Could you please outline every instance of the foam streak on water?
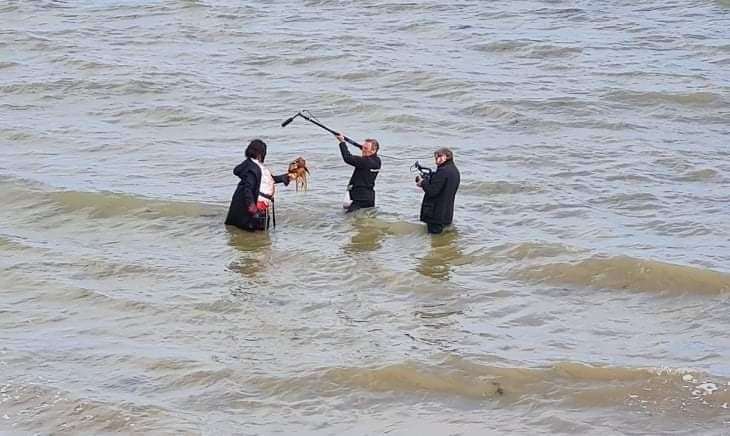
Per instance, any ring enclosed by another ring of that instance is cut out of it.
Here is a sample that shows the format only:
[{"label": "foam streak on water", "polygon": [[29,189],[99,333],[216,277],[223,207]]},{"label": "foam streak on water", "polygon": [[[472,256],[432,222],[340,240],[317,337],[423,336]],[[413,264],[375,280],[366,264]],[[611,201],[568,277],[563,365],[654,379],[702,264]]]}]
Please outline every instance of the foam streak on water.
[{"label": "foam streak on water", "polygon": [[[730,4],[726,1],[599,2],[363,1],[12,1],[0,5],[0,416],[0,433],[303,434],[659,434],[722,434],[729,426],[730,152]],[[268,164],[278,174],[295,156],[305,156],[312,172],[309,191],[279,190],[277,229],[268,235],[245,234],[222,226],[236,179],[231,173],[248,141],[259,136],[269,144]],[[377,183],[377,210],[344,217],[338,206],[350,171],[340,160],[334,138],[300,118],[282,130],[281,121],[306,108],[326,124],[355,139],[378,138],[387,157]],[[450,145],[462,174],[454,231],[431,239],[417,219],[420,196],[408,167],[417,159],[429,163],[434,149]]]}]

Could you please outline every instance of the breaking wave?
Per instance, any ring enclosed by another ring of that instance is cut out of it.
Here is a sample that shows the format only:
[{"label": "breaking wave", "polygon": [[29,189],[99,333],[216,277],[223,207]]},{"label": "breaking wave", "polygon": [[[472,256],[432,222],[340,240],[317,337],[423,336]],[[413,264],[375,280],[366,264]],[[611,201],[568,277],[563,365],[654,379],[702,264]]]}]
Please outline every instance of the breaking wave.
[{"label": "breaking wave", "polygon": [[383,400],[394,397],[401,401],[405,397],[439,399],[443,401],[453,397],[476,401],[497,401],[508,404],[550,404],[557,401],[571,407],[610,407],[654,410],[664,413],[680,413],[722,415],[730,402],[730,393],[727,380],[688,369],[650,367],[638,368],[596,366],[578,362],[559,362],[544,368],[532,368],[483,364],[452,357],[437,365],[408,361],[370,367],[354,367],[324,368],[312,374],[292,378],[276,379],[254,379],[254,383],[271,395],[298,396],[315,389],[322,396],[332,396],[354,391],[369,392]]},{"label": "breaking wave", "polygon": [[91,192],[67,190],[54,190],[48,187],[37,185],[33,185],[0,179],[0,197],[6,205],[33,211],[53,212],[56,216],[58,212],[69,213],[85,213],[91,218],[108,218],[122,215],[142,217],[188,217],[217,216],[225,213],[225,207],[221,205],[195,202],[167,200],[150,198],[121,193],[105,192]]},{"label": "breaking wave", "polygon": [[718,294],[730,291],[730,274],[702,268],[680,265],[657,261],[638,259],[626,256],[595,257],[575,263],[555,263],[521,270],[517,275],[523,279],[534,280],[557,285],[584,286],[593,288],[621,290],[625,289],[638,291],[701,294]]},{"label": "breaking wave", "polygon": [[513,194],[539,192],[542,191],[540,187],[526,183],[503,181],[473,181],[463,183],[460,187],[460,192],[475,194],[493,195],[496,194]]},{"label": "breaking wave", "polygon": [[3,405],[4,424],[16,428],[41,433],[83,433],[96,434],[105,433],[159,431],[162,422],[166,422],[170,431],[177,432],[190,432],[197,428],[194,424],[178,417],[169,410],[155,404],[147,403],[141,400],[133,402],[127,401],[119,403],[85,397],[78,393],[58,388],[51,383],[45,384],[41,380],[28,383],[13,382],[0,385],[0,401]]},{"label": "breaking wave", "polygon": [[673,105],[684,107],[688,106],[695,107],[701,107],[716,108],[726,107],[727,103],[722,96],[711,92],[689,92],[685,93],[669,92],[621,90],[610,92],[604,95],[606,99],[633,105],[644,106]]},{"label": "breaking wave", "polygon": [[721,177],[717,170],[710,168],[706,168],[704,169],[699,169],[687,172],[678,178],[678,180],[692,182],[707,182],[717,180]]},{"label": "breaking wave", "polygon": [[538,41],[526,40],[505,40],[473,45],[472,49],[480,52],[513,54],[518,57],[533,58],[560,58],[580,54],[583,50],[579,47],[569,47],[538,43]]},{"label": "breaking wave", "polygon": [[57,191],[48,194],[50,199],[67,211],[72,212],[84,211],[94,218],[106,218],[121,215],[129,215],[142,216],[147,215],[155,217],[196,217],[222,213],[223,206],[192,202],[161,200],[116,193],[65,191]]}]

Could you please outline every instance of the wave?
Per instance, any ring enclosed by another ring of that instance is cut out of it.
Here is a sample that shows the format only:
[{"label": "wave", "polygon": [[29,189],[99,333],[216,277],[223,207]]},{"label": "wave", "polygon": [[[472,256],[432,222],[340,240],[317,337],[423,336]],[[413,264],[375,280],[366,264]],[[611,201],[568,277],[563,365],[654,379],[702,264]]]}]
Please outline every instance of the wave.
[{"label": "wave", "polygon": [[491,398],[504,394],[504,390],[498,381],[483,376],[473,377],[461,372],[445,370],[439,367],[425,366],[410,362],[385,366],[377,368],[336,368],[327,371],[322,377],[325,381],[350,388],[356,388],[371,391],[388,391],[402,393],[412,393],[424,392],[465,397],[474,399]]},{"label": "wave", "polygon": [[555,257],[574,254],[579,250],[568,247],[561,244],[549,243],[525,242],[527,243],[510,244],[502,246],[496,247],[495,251],[495,255],[521,261],[524,260],[548,257]]},{"label": "wave", "polygon": [[195,217],[215,215],[223,212],[223,206],[192,202],[174,201],[153,199],[118,193],[104,192],[59,191],[48,193],[49,198],[68,212],[86,212],[91,218],[107,218],[122,215],[161,217]]},{"label": "wave", "polygon": [[578,8],[548,8],[546,7],[544,8],[537,9],[533,12],[537,15],[551,15],[561,17],[572,17],[578,15],[585,15],[586,11],[582,9]]},{"label": "wave", "polygon": [[0,179],[0,198],[9,206],[41,213],[84,213],[91,218],[109,218],[122,215],[129,216],[154,218],[175,217],[191,217],[218,216],[225,213],[225,207],[221,205],[200,202],[165,200],[138,196],[129,194],[108,192],[92,192],[65,190],[53,190],[49,187],[16,180]]},{"label": "wave", "polygon": [[640,224],[632,224],[628,226],[662,235],[674,237],[688,237],[702,235],[710,235],[716,231],[713,228],[700,223],[687,220],[681,221],[667,221],[655,219],[648,222],[644,221]]},{"label": "wave", "polygon": [[516,51],[525,47],[532,43],[531,41],[519,40],[505,40],[501,41],[497,41],[486,43],[477,44],[471,47],[473,49],[478,51],[489,52],[511,52]]},{"label": "wave", "polygon": [[562,58],[580,54],[584,51],[579,47],[572,47],[558,46],[547,44],[541,44],[530,48],[524,55],[524,57],[539,58]]},{"label": "wave", "polygon": [[176,433],[186,433],[199,430],[195,422],[187,422],[176,414],[167,409],[140,399],[135,402],[127,400],[114,403],[91,397],[82,396],[81,392],[72,392],[56,386],[39,376],[35,381],[23,383],[13,378],[11,382],[1,386],[4,421],[6,428],[22,429],[36,433],[50,434],[59,432],[64,433],[102,434],[109,433],[143,433],[147,431],[158,432],[161,428]]},{"label": "wave", "polygon": [[6,4],[0,5],[0,12],[11,12],[16,10],[19,9],[19,3],[21,2],[14,3],[16,2],[6,2]]},{"label": "wave", "polygon": [[686,172],[686,173],[676,179],[683,181],[696,182],[706,182],[718,180],[720,178],[720,174],[717,170],[709,168],[705,168]]},{"label": "wave", "polygon": [[[420,70],[405,70],[392,70],[384,74],[386,83],[383,84],[383,88],[393,90],[393,93],[399,93],[405,90],[428,93],[429,95],[447,93],[454,91],[464,92],[468,93],[474,90],[474,83],[469,81],[457,79],[435,72]],[[416,108],[421,103],[415,102]]]},{"label": "wave", "polygon": [[70,56],[64,56],[56,60],[57,62],[61,62],[66,65],[75,67],[81,70],[89,71],[102,70],[108,71],[111,73],[113,73],[115,69],[119,67],[119,65],[81,58]]},{"label": "wave", "polygon": [[506,53],[513,54],[518,57],[531,58],[563,58],[567,56],[580,54],[583,50],[579,47],[570,47],[539,43],[538,41],[524,40],[505,40],[486,43],[476,44],[470,47],[478,52],[499,53]]},{"label": "wave", "polygon": [[[55,300],[63,304],[100,308],[107,308],[116,311],[120,313],[129,314],[133,313],[138,316],[144,312],[153,319],[169,313],[169,307],[155,303],[127,298],[121,298],[103,293],[95,290],[78,288],[76,289],[70,289],[60,292],[56,289],[47,295],[46,300]],[[122,279],[123,275],[118,277]]]},{"label": "wave", "polygon": [[338,60],[341,57],[337,55],[327,55],[323,54],[321,55],[309,55],[293,57],[287,58],[286,63],[293,66],[300,67],[306,65],[316,64],[324,62],[330,62]]},{"label": "wave", "polygon": [[372,401],[381,403],[388,400],[402,402],[409,397],[415,400],[448,401],[453,397],[477,402],[488,401],[503,404],[529,404],[536,407],[543,405],[552,407],[557,401],[569,407],[588,408],[603,408],[607,407],[637,409],[653,408],[656,413],[723,416],[730,400],[730,387],[724,378],[686,369],[652,367],[639,368],[596,366],[578,362],[559,362],[544,368],[534,368],[483,364],[452,356],[439,364],[428,364],[412,361],[407,361],[367,367],[347,367],[323,368],[301,376],[277,378],[254,378],[249,381],[259,387],[263,394],[285,398],[310,397],[314,393],[326,397],[355,395],[364,401],[362,392],[370,392]]},{"label": "wave", "polygon": [[637,106],[650,106],[671,105],[683,107],[692,107],[723,108],[727,107],[728,103],[724,97],[715,93],[709,92],[673,92],[619,90],[605,93],[603,98],[609,100]]},{"label": "wave", "polygon": [[18,251],[27,249],[27,247],[13,238],[5,235],[0,235],[0,251]]},{"label": "wave", "polygon": [[[595,120],[586,119],[574,120],[567,119],[565,120],[550,120],[542,119],[536,122],[540,125],[548,127],[554,127],[593,128],[617,131],[638,130],[644,130],[647,128],[641,125],[625,121]],[[577,114],[577,108],[572,109],[576,112],[576,116],[581,116],[585,114]]]},{"label": "wave", "polygon": [[542,191],[540,187],[534,186],[527,183],[516,183],[505,181],[475,181],[471,182],[465,182],[459,187],[460,192],[466,193],[487,195],[506,194],[533,193]]},{"label": "wave", "polygon": [[[199,82],[190,76],[182,73],[174,76],[159,74],[147,74],[137,78],[114,79],[100,76],[94,79],[74,79],[68,78],[55,80],[19,82],[0,86],[0,91],[12,95],[37,94],[49,96],[71,93],[75,94],[96,93],[106,96],[112,95],[127,96],[131,95],[160,94],[175,86],[190,88],[199,86]],[[184,120],[197,121],[198,118],[187,114],[177,106],[171,106],[161,105],[161,106],[120,111],[119,114],[137,114],[151,117],[184,116]],[[91,60],[77,59],[70,57],[58,58],[60,62],[85,70],[120,68],[119,65],[103,63]],[[101,112],[90,112],[90,114],[97,115]]]},{"label": "wave", "polygon": [[[596,204],[605,205],[613,209],[627,211],[661,210],[663,207],[662,201],[655,195],[648,193],[620,193],[604,197],[599,197],[591,200],[591,203]],[[591,175],[589,173],[585,175]]]},{"label": "wave", "polygon": [[371,211],[365,210],[353,215],[352,223],[356,232],[364,237],[370,236],[375,237],[386,235],[397,236],[403,236],[423,233],[424,229],[423,225],[415,222],[401,221],[396,221],[377,216]]},{"label": "wave", "polygon": [[[138,315],[144,313],[154,319],[170,312],[170,306],[142,300],[143,295],[131,295],[127,293],[121,296],[115,295],[114,291],[107,293],[99,289],[103,287],[97,281],[94,289],[78,287],[79,278],[85,275],[85,271],[79,272],[79,264],[70,265],[76,270],[59,274],[55,270],[47,271],[60,264],[34,260],[16,264],[9,268],[5,268],[0,278],[0,287],[16,292],[34,303],[59,305],[63,307],[93,307],[101,309],[108,309],[114,312],[126,314],[134,313]],[[100,279],[121,280],[131,281],[140,278],[137,274],[128,272],[115,276],[99,276]],[[54,313],[48,318],[38,317],[33,321],[35,325],[45,322],[54,322],[66,318],[66,314]],[[44,270],[43,274],[36,274],[40,270]],[[116,266],[110,265],[110,269]]]},{"label": "wave", "polygon": [[62,93],[78,93],[88,89],[91,82],[87,82],[83,80],[71,79],[54,80],[30,82],[22,82],[0,86],[0,91],[6,94],[12,95],[35,94],[42,95],[46,98],[55,98],[52,96]]},{"label": "wave", "polygon": [[325,70],[314,72],[312,76],[318,77],[342,80],[350,82],[356,82],[367,81],[371,80],[375,72],[371,70],[362,69],[355,71],[335,71]]},{"label": "wave", "polygon": [[504,406],[546,407],[554,410],[556,403],[564,408],[595,409],[610,408],[697,419],[719,419],[725,417],[730,397],[730,386],[724,378],[685,368],[599,366],[578,362],[559,362],[543,367],[521,367],[512,365],[483,363],[450,355],[438,363],[424,363],[411,360],[359,367],[321,367],[289,375],[273,376],[256,374],[241,368],[214,368],[193,360],[128,356],[128,360],[145,372],[111,379],[104,386],[106,398],[120,397],[124,400],[100,400],[81,386],[74,393],[42,377],[15,377],[0,386],[5,423],[18,428],[40,432],[64,430],[86,433],[129,431],[141,432],[163,428],[183,431],[193,424],[179,418],[179,414],[167,406],[165,398],[185,396],[186,400],[173,400],[174,407],[202,407],[206,410],[237,406],[248,409],[262,407],[269,411],[273,403],[293,407],[312,400],[320,403],[347,405],[350,398],[357,398],[357,408],[370,402],[403,404],[408,402],[453,404],[452,399],[462,399],[461,407],[483,407],[484,401]]},{"label": "wave", "polygon": [[718,294],[730,291],[730,274],[723,273],[707,269],[649,260],[638,259],[626,256],[604,257],[595,257],[575,263],[556,263],[523,269],[516,274],[520,278],[558,285],[581,286],[603,289],[628,290],[665,293]]},{"label": "wave", "polygon": [[730,57],[725,57],[727,58],[723,58],[715,59],[708,62],[710,63],[720,65],[730,65]]},{"label": "wave", "polygon": [[479,103],[462,109],[458,111],[458,114],[464,116],[477,116],[497,120],[511,120],[520,118],[522,115],[507,107],[491,103]]},{"label": "wave", "polygon": [[[180,106],[159,106],[150,108],[139,108],[127,109],[111,113],[100,113],[99,115],[107,116],[111,122],[127,122],[137,126],[151,126],[164,127],[199,122],[203,120],[216,121],[211,115],[198,111],[193,110]],[[134,92],[139,93],[140,89],[135,89]]]},{"label": "wave", "polygon": [[0,132],[0,139],[5,139],[12,142],[31,142],[35,140],[38,140],[42,137],[37,132],[25,131],[18,130],[14,129],[2,129]]},{"label": "wave", "polygon": [[383,122],[387,123],[391,123],[396,126],[402,125],[406,125],[421,126],[428,123],[425,118],[415,115],[411,113],[402,113],[400,114],[387,115],[382,118]]}]

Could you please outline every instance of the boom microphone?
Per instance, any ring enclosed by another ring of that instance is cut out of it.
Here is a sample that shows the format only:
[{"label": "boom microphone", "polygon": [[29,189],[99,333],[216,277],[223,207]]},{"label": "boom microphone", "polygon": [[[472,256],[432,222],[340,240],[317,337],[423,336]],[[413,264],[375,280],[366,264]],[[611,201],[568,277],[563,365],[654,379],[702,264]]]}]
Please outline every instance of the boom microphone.
[{"label": "boom microphone", "polygon": [[[309,113],[310,116],[305,115],[302,110],[298,113],[282,122],[281,126],[284,127],[291,123],[296,117],[300,117],[310,122],[331,133],[336,136],[340,134],[333,130],[314,119],[312,115],[307,111],[303,111]],[[362,149],[362,145],[351,139],[345,136],[344,138],[345,142],[357,147],[357,148]]]},{"label": "boom microphone", "polygon": [[297,114],[287,119],[283,122],[282,121],[281,127],[285,127],[293,121],[299,114]]},{"label": "boom microphone", "polygon": [[[316,120],[310,112],[306,110],[301,110],[293,116],[287,119],[281,123],[281,127],[285,127],[298,117],[300,117],[338,137],[339,133],[333,130]],[[431,169],[423,167],[417,161],[411,168],[417,170],[425,176],[429,175],[433,172]],[[344,135],[343,139],[348,143],[362,150],[362,145],[348,137]],[[397,157],[387,156],[379,153],[378,155],[381,157],[397,160],[410,160],[414,158],[400,156],[402,157]]]}]

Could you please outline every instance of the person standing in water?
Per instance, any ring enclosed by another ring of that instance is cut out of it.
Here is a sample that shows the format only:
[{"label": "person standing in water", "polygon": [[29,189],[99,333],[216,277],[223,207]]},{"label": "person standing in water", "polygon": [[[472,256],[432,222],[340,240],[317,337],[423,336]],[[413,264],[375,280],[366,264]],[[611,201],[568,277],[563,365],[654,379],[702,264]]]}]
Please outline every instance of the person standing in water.
[{"label": "person standing in water", "polygon": [[275,188],[275,183],[282,183],[288,185],[290,177],[286,174],[275,176],[263,165],[266,156],[267,146],[262,140],[256,139],[250,142],[245,152],[246,159],[234,168],[233,173],[241,179],[231,201],[225,224],[235,226],[241,229],[249,231],[266,230],[273,215]]},{"label": "person standing in water", "polygon": [[420,220],[426,223],[428,232],[432,234],[442,233],[444,227],[450,225],[453,219],[455,196],[460,183],[460,173],[454,162],[452,150],[445,148],[439,148],[434,154],[437,169],[430,177],[424,178],[420,176],[416,176],[416,183],[424,192],[420,215]]},{"label": "person standing in water", "polygon": [[347,189],[348,193],[346,200],[343,206],[348,213],[363,208],[375,207],[375,193],[374,189],[375,181],[381,167],[381,161],[377,154],[379,150],[379,144],[377,140],[373,139],[365,139],[361,149],[361,156],[353,156],[349,151],[345,142],[345,137],[341,134],[336,135],[339,142],[340,151],[344,162],[354,167],[352,175],[349,181]]}]

